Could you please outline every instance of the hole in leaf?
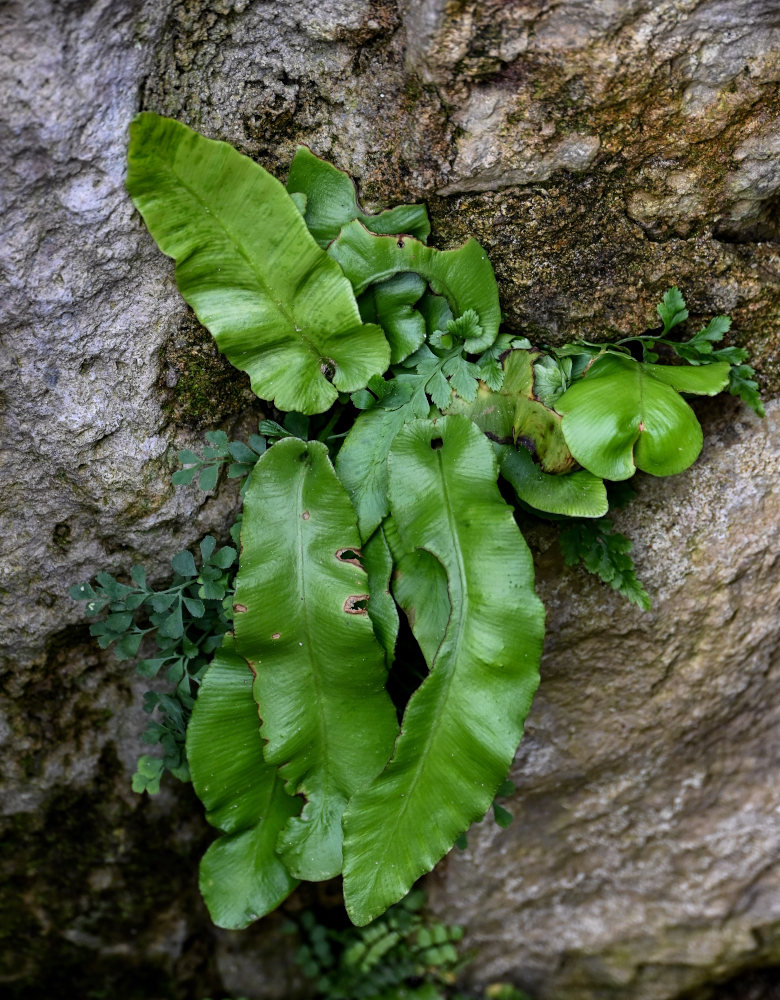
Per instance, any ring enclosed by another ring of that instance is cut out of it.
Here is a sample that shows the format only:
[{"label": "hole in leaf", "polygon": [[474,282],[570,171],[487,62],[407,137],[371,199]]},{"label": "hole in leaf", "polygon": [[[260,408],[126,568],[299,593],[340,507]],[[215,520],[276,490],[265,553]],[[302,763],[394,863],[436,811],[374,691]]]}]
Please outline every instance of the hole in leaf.
[{"label": "hole in leaf", "polygon": [[277,640],[281,638],[281,633],[276,632],[278,633],[273,633],[271,638],[274,640]]},{"label": "hole in leaf", "polygon": [[369,594],[360,594],[358,595],[352,595],[347,598],[344,604],[343,610],[348,614],[352,614],[367,615],[367,607],[369,598]]},{"label": "hole in leaf", "polygon": [[409,699],[429,673],[423,654],[414,636],[406,614],[402,612],[399,616],[399,630],[396,642],[394,661],[388,676],[387,689],[396,709],[397,716],[400,723]]},{"label": "hole in leaf", "polygon": [[307,510],[302,513],[302,519],[307,520],[310,518],[310,514],[308,510]]},{"label": "hole in leaf", "polygon": [[330,359],[322,359],[320,367],[321,374],[324,376],[327,381],[332,382],[333,379],[336,373],[336,363]]},{"label": "hole in leaf", "polygon": [[240,604],[233,604],[233,611],[236,613],[245,613],[248,609],[246,605]]},{"label": "hole in leaf", "polygon": [[435,438],[431,440],[430,445],[433,450],[440,450],[443,446],[443,439],[439,437],[440,438]]},{"label": "hole in leaf", "polygon": [[343,562],[350,563],[362,569],[362,553],[359,549],[341,548],[335,553],[337,558]]}]

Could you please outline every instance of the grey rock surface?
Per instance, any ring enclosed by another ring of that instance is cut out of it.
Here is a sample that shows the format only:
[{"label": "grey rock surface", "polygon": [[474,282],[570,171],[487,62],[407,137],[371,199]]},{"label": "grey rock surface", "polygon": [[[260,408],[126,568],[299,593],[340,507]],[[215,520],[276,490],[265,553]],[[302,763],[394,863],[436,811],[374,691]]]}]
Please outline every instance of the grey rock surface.
[{"label": "grey rock surface", "polygon": [[636,558],[655,604],[647,615],[563,566],[552,533],[535,530],[539,590],[549,614],[542,679],[512,775],[518,790],[509,807],[515,818],[507,832],[488,822],[471,831],[469,851],[453,854],[433,879],[435,911],[465,924],[480,957],[475,978],[511,979],[539,998],[626,996],[640,1000],[664,1000],[726,976],[736,967],[780,963],[779,797],[776,777],[780,756],[780,498],[778,494],[780,409],[774,404],[764,424],[730,404],[708,406],[708,439],[698,464],[670,481],[639,477],[639,497],[619,523],[636,541]]},{"label": "grey rock surface", "polygon": [[[126,573],[135,561],[162,580],[172,554],[209,532],[224,536],[238,501],[229,483],[210,496],[170,485],[176,448],[199,445],[206,427],[248,431],[259,413],[242,376],[223,363],[175,291],[171,267],[147,236],[123,189],[127,124],[141,106],[181,118],[211,136],[226,139],[283,177],[296,143],[304,142],[358,178],[366,206],[421,199],[430,202],[438,246],[476,235],[494,260],[509,326],[542,341],[643,329],[665,287],[679,282],[696,316],[731,312],[736,340],[749,346],[769,396],[780,388],[778,201],[780,197],[780,9],[768,0],[526,3],[362,0],[300,4],[278,0],[10,0],[0,10],[2,285],[0,300],[0,511],[0,616],[3,878],[15,906],[3,928],[0,980],[14,997],[68,978],[73,991],[138,983],[136,995],[291,997],[300,989],[269,924],[243,936],[215,935],[197,898],[196,865],[208,835],[186,787],[147,802],[127,792],[141,731],[143,681],[93,647],[66,588],[100,569]],[[622,517],[657,605],[644,617],[560,562],[549,534],[530,530],[551,623],[543,684],[516,765],[518,820],[506,835],[480,829],[466,855],[451,858],[431,882],[437,912],[464,920],[481,952],[468,973],[475,984],[500,975],[554,1000],[668,1000],[756,965],[780,964],[777,761],[777,408],[760,424],[733,403],[702,407],[707,449],[695,469],[670,481],[642,480],[639,501]]]}]

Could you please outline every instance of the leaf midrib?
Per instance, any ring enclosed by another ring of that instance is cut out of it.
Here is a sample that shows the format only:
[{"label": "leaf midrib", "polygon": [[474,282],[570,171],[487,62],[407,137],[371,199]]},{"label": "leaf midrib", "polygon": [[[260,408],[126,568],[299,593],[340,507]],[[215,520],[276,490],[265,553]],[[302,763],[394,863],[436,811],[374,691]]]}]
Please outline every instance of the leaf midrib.
[{"label": "leaf midrib", "polygon": [[[314,646],[311,640],[311,631],[309,617],[309,603],[304,568],[303,511],[303,493],[307,471],[311,466],[311,462],[301,466],[296,503],[296,538],[298,554],[297,564],[299,591],[303,599],[304,634],[307,642],[307,654],[316,700],[316,719],[320,745],[323,749],[321,773],[324,777],[323,788],[331,787],[329,762],[330,758],[328,751],[329,745],[327,728],[322,710],[323,700],[322,684],[314,654]],[[317,769],[310,768],[300,776],[296,792],[305,791],[311,802],[311,789],[305,788],[304,783]]]}]

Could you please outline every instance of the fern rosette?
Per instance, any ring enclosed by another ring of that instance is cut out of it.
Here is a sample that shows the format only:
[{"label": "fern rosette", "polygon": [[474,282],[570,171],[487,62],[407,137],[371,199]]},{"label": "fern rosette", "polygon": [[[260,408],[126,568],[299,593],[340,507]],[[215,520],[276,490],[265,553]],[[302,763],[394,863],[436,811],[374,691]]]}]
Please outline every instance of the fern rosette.
[{"label": "fern rosette", "polygon": [[[133,787],[155,793],[164,768],[192,783],[219,835],[202,860],[200,886],[215,923],[239,928],[276,907],[301,879],[320,880],[343,874],[346,909],[355,924],[368,924],[401,898],[491,807],[502,826],[511,818],[498,804],[538,682],[545,613],[534,591],[533,562],[514,515],[519,511],[561,522],[565,562],[582,564],[642,608],[651,600],[634,573],[630,541],[613,529],[609,514],[632,495],[624,484],[638,469],[658,477],[683,472],[699,456],[704,434],[685,395],[713,395],[727,389],[763,413],[745,349],[719,345],[731,323],[717,316],[684,343],[667,336],[689,318],[682,295],[672,288],[657,309],[664,328],[609,344],[573,344],[536,350],[524,338],[501,332],[497,281],[483,248],[474,239],[451,251],[427,246],[430,227],[424,205],[398,206],[372,215],[361,208],[350,177],[300,146],[285,187],[251,159],[170,119],[143,112],[132,124],[127,188],[161,250],[175,260],[178,287],[231,363],[246,373],[269,413],[245,444],[213,430],[203,457],[184,449],[175,483],[216,489],[221,474],[244,479],[242,523],[230,532],[241,551],[205,538],[198,566],[190,551],[173,557],[174,583],[155,592],[138,566],[127,585],[104,573],[70,592],[102,619],[90,626],[99,643],[128,658],[153,636],[160,654],[138,664],[146,677],[164,671],[174,691],[147,694],[147,710],[160,718],[147,731],[163,745],[164,758],[142,757]],[[674,364],[659,364],[659,350],[673,356]]]}]

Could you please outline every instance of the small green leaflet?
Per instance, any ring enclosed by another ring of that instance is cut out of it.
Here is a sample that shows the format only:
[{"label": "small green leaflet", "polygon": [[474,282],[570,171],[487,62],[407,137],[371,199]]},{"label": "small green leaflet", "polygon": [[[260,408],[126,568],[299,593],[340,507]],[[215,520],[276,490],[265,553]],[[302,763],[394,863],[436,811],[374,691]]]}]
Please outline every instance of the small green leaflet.
[{"label": "small green leaflet", "polygon": [[657,312],[664,325],[662,336],[665,336],[673,328],[686,320],[689,314],[682,295],[677,287],[673,287],[665,293],[662,301],[657,307]]},{"label": "small green leaflet", "polygon": [[765,410],[759,394],[758,384],[754,378],[756,373],[750,365],[741,364],[731,367],[729,374],[729,392],[733,395],[739,396],[759,417],[765,417]]},{"label": "small green leaflet", "polygon": [[137,761],[137,769],[132,778],[132,790],[137,793],[147,792],[151,795],[159,794],[160,783],[165,770],[165,765],[162,759],[148,755],[142,755]]},{"label": "small green leaflet", "polygon": [[[719,343],[731,327],[731,318],[722,315],[715,317],[703,328],[686,342],[665,341],[679,356],[693,365],[700,365],[716,363],[726,363],[730,365],[728,385],[728,392],[739,397],[760,417],[765,417],[765,412],[758,390],[758,384],[755,380],[755,370],[747,363],[748,353],[746,349],[735,346],[715,349],[713,345]],[[681,295],[677,289],[671,289],[664,298],[664,302],[658,307],[659,315],[669,318],[672,311],[673,326],[687,318],[688,313]],[[674,301],[667,304],[667,299],[671,295]],[[664,334],[672,327],[666,327],[666,318]]]},{"label": "small green leaflet", "polygon": [[227,477],[232,479],[246,477],[254,466],[259,456],[265,452],[267,444],[266,438],[256,434],[249,435],[248,445],[241,441],[229,441],[227,435],[223,430],[206,432],[207,445],[203,450],[202,458],[189,449],[179,450],[178,457],[184,468],[174,472],[171,478],[174,485],[190,485],[197,475],[200,490],[208,491],[215,488],[218,481],[220,469],[227,464]]},{"label": "small green leaflet", "polygon": [[484,336],[484,332],[479,322],[479,316],[473,308],[469,308],[459,316],[447,322],[447,331],[453,337],[458,338],[473,344],[477,342]]},{"label": "small green leaflet", "polygon": [[726,316],[716,316],[687,342],[670,344],[677,355],[693,365],[709,364],[715,362],[725,362],[731,365],[739,365],[747,359],[748,353],[745,349],[734,346],[716,349],[712,345],[721,342],[725,333],[731,328],[731,319]]},{"label": "small green leaflet", "polygon": [[453,391],[461,398],[467,401],[473,400],[477,394],[479,371],[478,366],[463,357],[463,344],[458,344],[449,350],[437,351],[424,344],[407,362],[409,367],[413,366],[417,374],[423,381],[425,391],[429,394],[434,405],[440,410],[446,409],[451,402]]}]

